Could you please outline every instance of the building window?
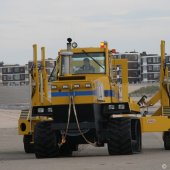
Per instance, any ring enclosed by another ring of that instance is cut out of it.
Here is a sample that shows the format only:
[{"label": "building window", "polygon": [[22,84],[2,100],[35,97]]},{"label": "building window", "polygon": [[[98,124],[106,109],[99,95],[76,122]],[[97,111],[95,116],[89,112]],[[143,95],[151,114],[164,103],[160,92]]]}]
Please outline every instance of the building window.
[{"label": "building window", "polygon": [[19,67],[15,67],[14,69],[14,73],[19,73]]},{"label": "building window", "polygon": [[7,75],[3,75],[2,78],[3,81],[7,81]]},{"label": "building window", "polygon": [[154,65],[153,67],[153,71],[160,71],[160,65]]},{"label": "building window", "polygon": [[138,63],[130,63],[132,62],[128,63],[128,69],[138,69]]},{"label": "building window", "polygon": [[13,79],[17,81],[21,80],[20,79],[20,75],[18,74],[14,75],[13,74]]},{"label": "building window", "polygon": [[154,79],[159,79],[160,74],[158,73],[154,73]]},{"label": "building window", "polygon": [[25,73],[25,68],[24,67],[20,67],[19,70],[20,73]]},{"label": "building window", "polygon": [[3,81],[9,81],[13,80],[13,79],[12,75],[3,75],[2,78]]},{"label": "building window", "polygon": [[153,63],[160,63],[160,57],[153,57]]},{"label": "building window", "polygon": [[2,72],[3,74],[8,73],[8,69],[6,68],[2,68]]},{"label": "building window", "polygon": [[8,69],[8,73],[13,73],[13,68],[11,67],[9,68]]},{"label": "building window", "polygon": [[152,71],[153,70],[153,66],[151,65],[148,66],[148,71]]},{"label": "building window", "polygon": [[147,63],[152,63],[152,58],[150,57],[147,58]]},{"label": "building window", "polygon": [[138,75],[138,73],[137,72],[133,72],[133,77],[137,77]]},{"label": "building window", "polygon": [[138,72],[136,71],[128,71],[128,76],[131,77],[138,77]]},{"label": "building window", "polygon": [[7,79],[8,81],[12,81],[13,80],[13,76],[11,75],[7,75]]},{"label": "building window", "polygon": [[130,61],[137,61],[138,59],[138,55],[134,54],[129,54],[131,55],[127,55],[127,59]]},{"label": "building window", "polygon": [[25,80],[25,74],[20,74],[20,80]]},{"label": "building window", "polygon": [[152,80],[153,78],[153,74],[148,74],[148,80]]}]

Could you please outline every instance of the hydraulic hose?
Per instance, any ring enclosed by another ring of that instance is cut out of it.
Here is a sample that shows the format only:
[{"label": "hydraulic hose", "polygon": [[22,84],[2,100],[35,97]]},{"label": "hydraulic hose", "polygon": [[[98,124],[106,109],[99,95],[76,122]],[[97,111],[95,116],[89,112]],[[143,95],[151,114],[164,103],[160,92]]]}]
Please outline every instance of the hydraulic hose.
[{"label": "hydraulic hose", "polygon": [[68,131],[70,121],[71,109],[71,95],[70,98],[69,105],[68,112],[67,125],[65,133],[62,137],[61,145],[62,143],[63,145],[66,141],[66,138]]},{"label": "hydraulic hose", "polygon": [[74,97],[72,96],[71,95],[72,106],[73,104],[73,109],[76,121],[78,129],[81,135],[87,143],[93,146],[96,146],[96,143],[93,143],[88,140],[85,136],[81,130],[80,125],[78,119],[76,110],[74,101]]},{"label": "hydraulic hose", "polygon": [[73,106],[73,110],[76,121],[77,126],[78,130],[85,141],[89,144],[93,146],[96,146],[96,143],[93,143],[88,140],[85,136],[81,130],[77,115],[77,112],[75,107],[74,98],[73,96],[70,96],[70,98],[68,112],[67,124],[65,134],[62,136],[61,145],[65,143],[66,142],[66,138],[68,131],[70,121],[71,109],[71,104]]}]

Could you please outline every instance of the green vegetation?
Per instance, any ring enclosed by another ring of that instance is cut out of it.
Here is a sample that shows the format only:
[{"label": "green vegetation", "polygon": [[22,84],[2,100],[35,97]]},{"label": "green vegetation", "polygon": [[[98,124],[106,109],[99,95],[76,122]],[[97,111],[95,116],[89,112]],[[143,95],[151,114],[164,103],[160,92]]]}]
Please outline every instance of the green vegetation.
[{"label": "green vegetation", "polygon": [[153,95],[153,94],[159,90],[159,86],[152,85],[152,86],[141,87],[140,89],[134,91],[129,94],[131,97],[139,97],[144,95],[149,96]]}]

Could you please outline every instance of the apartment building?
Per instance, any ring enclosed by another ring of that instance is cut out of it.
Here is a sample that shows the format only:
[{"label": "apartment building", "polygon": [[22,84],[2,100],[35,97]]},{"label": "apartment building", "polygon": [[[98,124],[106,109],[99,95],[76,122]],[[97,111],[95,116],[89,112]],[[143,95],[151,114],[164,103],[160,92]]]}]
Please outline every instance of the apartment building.
[{"label": "apartment building", "polygon": [[152,82],[159,81],[159,77],[160,73],[159,74],[160,68],[160,56],[157,54],[147,54],[146,52],[142,52],[144,53],[141,53],[141,80],[143,82]]},{"label": "apartment building", "polygon": [[[159,81],[160,73],[160,67],[161,57],[157,54],[147,54],[146,52],[142,52],[144,53],[141,53],[141,82],[157,82]],[[170,56],[168,55],[166,55],[165,58],[166,58],[165,63],[168,67],[169,71],[169,76],[170,74]]]},{"label": "apartment building", "polygon": [[[11,65],[4,65],[4,63],[2,62],[0,62],[0,86],[17,86],[28,85],[29,83],[29,73],[31,70],[33,66],[33,62],[31,61],[29,61],[28,64],[24,65],[17,65],[19,64]],[[50,58],[46,60],[46,70],[48,74],[49,77],[52,71],[55,66],[56,62],[56,60]],[[42,61],[38,61],[40,68],[41,62]]]},{"label": "apartment building", "polygon": [[4,86],[15,86],[28,85],[29,83],[28,67],[26,65],[22,65],[22,66],[15,64],[17,65],[1,65],[0,70],[0,84]]},{"label": "apartment building", "polygon": [[[134,51],[134,52],[113,54],[113,57],[118,58],[124,59],[128,59],[128,79],[129,83],[134,83],[132,84],[139,83],[148,83],[157,82],[159,81],[160,71],[160,56],[157,54],[148,54],[145,52],[141,53],[141,54]],[[28,85],[29,83],[29,73],[33,67],[33,61],[29,61],[28,64],[24,65],[4,65],[4,63],[0,61],[0,85],[7,86],[13,86]],[[49,58],[47,59],[46,60],[46,70],[48,74],[48,76],[50,76],[56,64],[56,60],[54,59]],[[169,71],[169,77],[170,75],[170,55],[166,55],[166,63],[168,67]],[[121,83],[121,76],[122,78],[121,72],[121,68],[120,68],[117,73],[118,73],[117,77],[120,81]],[[40,68],[41,62],[42,61],[38,61]]]}]

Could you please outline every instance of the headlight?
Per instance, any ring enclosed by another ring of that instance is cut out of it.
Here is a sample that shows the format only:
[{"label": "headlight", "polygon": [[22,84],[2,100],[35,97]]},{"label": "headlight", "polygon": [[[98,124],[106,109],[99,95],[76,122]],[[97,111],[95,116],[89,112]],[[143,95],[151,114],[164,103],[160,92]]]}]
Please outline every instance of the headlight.
[{"label": "headlight", "polygon": [[44,113],[44,108],[38,108],[38,113]]},{"label": "headlight", "polygon": [[91,84],[90,83],[86,83],[85,86],[86,88],[90,88],[91,86]]},{"label": "headlight", "polygon": [[51,89],[57,89],[57,86],[53,85],[51,85]]},{"label": "headlight", "polygon": [[108,105],[108,109],[110,110],[114,110],[115,109],[115,105]]},{"label": "headlight", "polygon": [[78,84],[74,84],[74,88],[80,88],[80,85]]},{"label": "headlight", "polygon": [[64,89],[68,89],[68,85],[63,85],[62,88]]},{"label": "headlight", "polygon": [[53,112],[53,109],[52,108],[48,108],[48,112]]},{"label": "headlight", "polygon": [[118,107],[118,109],[122,110],[125,109],[125,105],[123,104],[119,104]]}]

